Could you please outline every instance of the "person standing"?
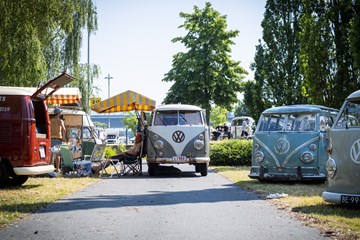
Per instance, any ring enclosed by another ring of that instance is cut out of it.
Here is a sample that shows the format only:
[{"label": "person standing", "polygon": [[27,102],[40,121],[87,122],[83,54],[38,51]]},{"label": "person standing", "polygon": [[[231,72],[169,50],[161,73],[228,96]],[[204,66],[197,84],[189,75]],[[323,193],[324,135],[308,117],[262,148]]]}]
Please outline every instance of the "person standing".
[{"label": "person standing", "polygon": [[242,130],[241,137],[249,138],[248,137],[249,133],[249,120],[247,117],[242,123]]},{"label": "person standing", "polygon": [[[51,119],[51,147],[53,147],[57,145],[61,145],[65,137],[66,131],[65,125],[63,120],[61,119],[60,114],[62,111],[61,109],[56,107],[54,111],[54,115]],[[59,152],[55,156],[55,171],[59,173],[60,171],[61,157]]]}]

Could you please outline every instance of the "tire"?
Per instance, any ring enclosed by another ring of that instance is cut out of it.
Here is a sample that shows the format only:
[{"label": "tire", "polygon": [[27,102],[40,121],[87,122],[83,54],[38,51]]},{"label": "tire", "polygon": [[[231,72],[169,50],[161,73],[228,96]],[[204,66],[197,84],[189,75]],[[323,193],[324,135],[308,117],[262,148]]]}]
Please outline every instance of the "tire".
[{"label": "tire", "polygon": [[16,175],[11,178],[10,178],[8,183],[13,186],[20,186],[25,183],[28,179],[28,175]]},{"label": "tire", "polygon": [[202,177],[203,176],[207,176],[208,172],[208,164],[206,163],[204,163],[200,165],[201,167],[200,172]]},{"label": "tire", "polygon": [[155,176],[156,174],[157,168],[157,164],[155,163],[156,164],[152,163],[149,163],[148,166],[148,175],[151,176]]},{"label": "tire", "polygon": [[195,164],[195,171],[196,173],[200,173],[201,171],[201,165],[199,164]]},{"label": "tire", "polygon": [[5,163],[0,161],[0,187],[4,187],[7,183],[9,179],[9,174],[6,166]]}]

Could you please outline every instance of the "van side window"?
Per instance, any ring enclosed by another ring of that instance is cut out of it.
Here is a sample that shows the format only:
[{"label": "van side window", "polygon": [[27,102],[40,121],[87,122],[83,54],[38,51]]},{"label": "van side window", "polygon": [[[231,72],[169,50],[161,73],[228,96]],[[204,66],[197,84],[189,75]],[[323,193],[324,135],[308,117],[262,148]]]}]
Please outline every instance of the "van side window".
[{"label": "van side window", "polygon": [[351,102],[347,102],[346,107],[345,105],[344,111],[342,111],[341,115],[336,125],[336,127],[341,128],[349,128],[360,127],[360,110],[358,109],[359,105]]}]

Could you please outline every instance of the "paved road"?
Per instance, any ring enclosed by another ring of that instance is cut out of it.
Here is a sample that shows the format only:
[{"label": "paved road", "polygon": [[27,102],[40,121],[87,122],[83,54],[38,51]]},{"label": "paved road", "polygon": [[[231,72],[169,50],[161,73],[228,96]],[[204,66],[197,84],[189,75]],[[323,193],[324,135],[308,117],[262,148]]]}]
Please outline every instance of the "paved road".
[{"label": "paved road", "polygon": [[77,239],[97,240],[101,239],[178,240],[240,239],[244,240],[249,239],[277,239],[325,239],[318,230],[304,226],[298,221],[290,217],[286,212],[279,210],[265,201],[233,184],[223,177],[210,171],[207,177],[201,177],[193,172],[193,166],[181,166],[182,174],[173,173],[156,177],[148,177],[146,173],[141,177],[131,176],[109,179],[105,179],[53,204],[17,223],[0,231],[0,239],[56,239],[64,239],[68,240]]}]

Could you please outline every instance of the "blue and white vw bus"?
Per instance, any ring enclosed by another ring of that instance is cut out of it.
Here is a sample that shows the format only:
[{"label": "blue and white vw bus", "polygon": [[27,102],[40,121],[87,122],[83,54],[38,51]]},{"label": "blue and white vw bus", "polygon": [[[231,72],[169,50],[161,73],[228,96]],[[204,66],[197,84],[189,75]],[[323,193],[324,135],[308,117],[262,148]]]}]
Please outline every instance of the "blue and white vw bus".
[{"label": "blue and white vw bus", "polygon": [[147,135],[147,154],[148,174],[152,176],[156,175],[157,168],[159,164],[186,164],[195,165],[195,171],[200,172],[202,176],[206,176],[208,172],[208,167],[210,159],[210,129],[206,122],[206,118],[205,111],[196,106],[180,104],[170,104],[157,107],[152,114]]},{"label": "blue and white vw bus", "polygon": [[337,119],[331,129],[329,135],[330,135],[331,145],[329,151],[329,158],[326,163],[327,177],[326,188],[322,195],[323,199],[328,202],[347,205],[360,205],[360,122],[360,90],[358,90],[349,95],[343,104]]},{"label": "blue and white vw bus", "polygon": [[275,180],[288,181],[295,180],[300,181],[305,180],[326,181],[326,174],[325,163],[327,159],[326,151],[329,144],[329,140],[326,128],[332,125],[338,113],[338,110],[318,105],[291,105],[287,106],[275,107],[266,110],[263,112],[258,122],[253,139],[252,162],[251,170],[248,176],[253,179],[257,179],[261,181],[268,180]]}]

